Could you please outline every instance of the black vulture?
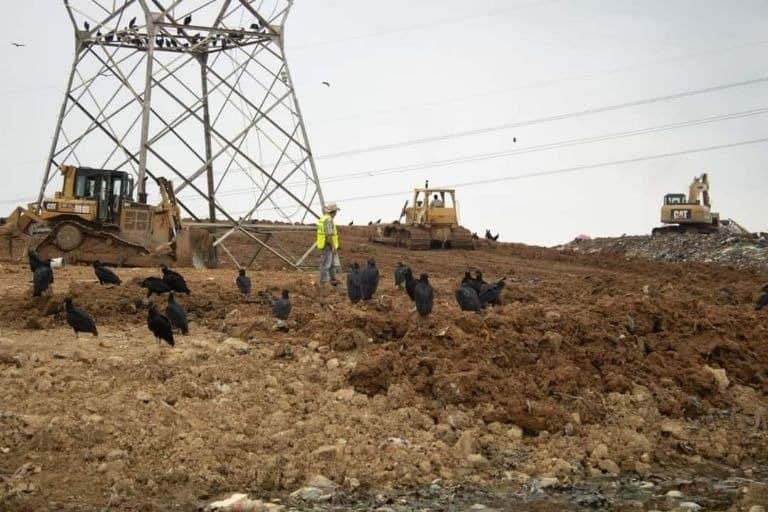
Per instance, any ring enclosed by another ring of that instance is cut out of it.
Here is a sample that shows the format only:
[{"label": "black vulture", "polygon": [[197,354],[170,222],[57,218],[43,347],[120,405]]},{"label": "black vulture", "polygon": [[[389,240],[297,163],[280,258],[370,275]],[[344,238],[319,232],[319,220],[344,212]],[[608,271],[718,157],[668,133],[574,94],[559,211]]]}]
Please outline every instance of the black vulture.
[{"label": "black vulture", "polygon": [[432,312],[434,296],[433,288],[430,284],[426,273],[422,273],[418,282],[416,282],[414,290],[414,298],[418,314],[422,317],[426,317]]},{"label": "black vulture", "polygon": [[88,21],[84,21],[83,24],[85,31],[90,31],[90,25]]},{"label": "black vulture", "polygon": [[110,269],[105,266],[99,261],[96,261],[92,264],[97,278],[100,285],[109,284],[120,285],[122,282],[120,278]]},{"label": "black vulture", "polygon": [[147,323],[148,327],[155,337],[158,343],[165,340],[172,348],[175,344],[172,325],[168,318],[158,313],[154,304],[151,304],[148,312]]},{"label": "black vulture", "polygon": [[67,322],[73,329],[77,339],[80,332],[89,333],[93,334],[93,336],[98,336],[97,328],[93,319],[87,312],[74,306],[71,298],[66,298],[65,303],[65,307]]},{"label": "black vulture", "polygon": [[394,277],[395,285],[398,289],[402,289],[405,283],[405,272],[408,267],[403,264],[402,262],[398,262],[396,267],[394,271]]},{"label": "black vulture", "polygon": [[274,301],[273,306],[273,316],[278,319],[283,321],[287,320],[290,314],[292,307],[289,297],[289,290],[283,290],[280,298]]},{"label": "black vulture", "polygon": [[134,28],[136,24],[137,18],[135,17],[129,21],[129,28]]},{"label": "black vulture", "polygon": [[149,297],[153,294],[161,295],[165,293],[168,293],[173,290],[165,283],[163,279],[156,277],[148,277],[143,280],[140,284],[140,286],[148,290],[147,297]]},{"label": "black vulture", "polygon": [[376,266],[375,259],[369,259],[366,267],[360,271],[360,287],[362,300],[366,301],[371,299],[375,293],[377,289],[379,281],[379,271]]},{"label": "black vulture", "polygon": [[38,254],[35,250],[30,248],[28,251],[28,258],[30,269],[33,272],[42,265],[45,265],[45,261],[40,258]]},{"label": "black vulture", "polygon": [[499,237],[499,234],[493,235],[489,229],[486,229],[485,238],[488,240],[493,241],[497,241]]},{"label": "black vulture", "polygon": [[48,260],[48,265],[44,264],[40,266],[34,271],[33,280],[33,296],[36,297],[40,296],[43,292],[47,290],[54,280],[52,268],[50,266],[50,260]]},{"label": "black vulture", "polygon": [[163,280],[171,290],[181,293],[191,294],[191,293],[183,276],[179,273],[168,268],[164,263],[161,267],[163,275]]},{"label": "black vulture", "polygon": [[767,306],[768,306],[768,291],[767,291],[761,295],[758,299],[755,310],[760,310]]},{"label": "black vulture", "polygon": [[277,328],[281,331],[288,331],[288,328],[285,322],[291,313],[292,307],[289,296],[289,291],[284,289],[279,299],[272,299],[272,311],[273,315],[277,320]]},{"label": "black vulture", "polygon": [[456,299],[462,311],[473,311],[478,312],[483,308],[479,297],[475,289],[467,284],[462,284],[456,292]]},{"label": "black vulture", "polygon": [[360,269],[359,264],[355,262],[351,266],[347,276],[347,293],[348,297],[353,304],[358,303],[362,297],[360,275]]},{"label": "black vulture", "polygon": [[499,297],[505,285],[505,278],[503,278],[495,283],[486,283],[482,284],[480,293],[478,294],[483,307],[487,306],[489,304],[496,305],[500,305]]},{"label": "black vulture", "polygon": [[245,273],[245,269],[239,269],[237,278],[236,279],[236,284],[239,291],[243,294],[247,296],[251,295],[252,289],[252,285],[251,280]]},{"label": "black vulture", "polygon": [[415,300],[414,294],[415,292],[415,286],[417,282],[414,278],[413,274],[411,269],[407,267],[404,272],[405,286],[406,291],[411,301]]},{"label": "black vulture", "polygon": [[483,288],[482,287],[485,283],[482,276],[482,272],[477,271],[475,277],[471,275],[470,271],[465,271],[465,273],[461,285],[467,285],[474,289],[479,296]]},{"label": "black vulture", "polygon": [[189,335],[189,330],[186,310],[176,301],[174,292],[169,292],[168,301],[165,313],[172,326],[172,327],[180,329],[182,335]]},{"label": "black vulture", "polygon": [[192,16],[191,14],[187,16],[186,16],[183,21],[183,24],[186,26],[190,25],[192,21]]},{"label": "black vulture", "polygon": [[261,28],[259,24],[257,23],[253,23],[250,25],[250,29],[255,31],[259,31]]}]

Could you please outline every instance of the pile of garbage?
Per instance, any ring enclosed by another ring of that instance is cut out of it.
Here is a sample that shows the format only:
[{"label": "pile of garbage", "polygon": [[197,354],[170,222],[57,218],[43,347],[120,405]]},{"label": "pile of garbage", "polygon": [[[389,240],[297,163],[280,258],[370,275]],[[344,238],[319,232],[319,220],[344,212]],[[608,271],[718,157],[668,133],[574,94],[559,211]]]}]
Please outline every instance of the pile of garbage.
[{"label": "pile of garbage", "polygon": [[768,233],[746,234],[735,233],[730,230],[725,229],[711,234],[685,233],[668,233],[652,236],[624,236],[617,238],[601,238],[591,239],[582,235],[567,244],[555,247],[559,250],[590,254],[600,253],[624,255],[630,257],[639,257],[661,262],[692,262],[717,263],[743,269],[755,269],[761,271],[768,271]]}]

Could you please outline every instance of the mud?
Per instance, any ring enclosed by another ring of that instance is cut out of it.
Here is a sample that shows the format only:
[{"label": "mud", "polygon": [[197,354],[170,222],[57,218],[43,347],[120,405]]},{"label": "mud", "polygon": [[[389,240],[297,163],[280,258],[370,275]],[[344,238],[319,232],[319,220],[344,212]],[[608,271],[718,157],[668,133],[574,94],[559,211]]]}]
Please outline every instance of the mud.
[{"label": "mud", "polygon": [[[503,499],[530,490],[531,482],[551,478],[566,493],[596,479],[644,481],[684,468],[691,475],[762,481],[767,449],[765,419],[768,402],[768,317],[753,310],[755,294],[768,275],[705,264],[661,264],[609,256],[579,255],[513,245],[482,246],[478,251],[411,253],[368,245],[363,230],[342,230],[344,262],[375,256],[382,268],[382,284],[374,302],[351,307],[342,290],[320,289],[313,275],[284,270],[280,261],[262,260],[251,275],[256,293],[290,289],[294,308],[289,333],[277,332],[263,293],[246,300],[235,291],[233,269],[184,271],[193,294],[177,297],[190,313],[192,335],[178,338],[177,348],[158,347],[146,327],[146,293],[135,283],[154,272],[148,269],[120,269],[123,287],[99,287],[89,267],[67,267],[57,271],[52,296],[31,300],[28,269],[20,265],[0,266],[0,509],[143,510],[191,509],[226,492],[244,491],[259,496],[282,496],[302,486],[313,474],[325,475],[351,496],[376,495],[387,489],[427,489],[438,478],[444,489],[459,485]],[[481,267],[487,279],[508,276],[501,306],[481,314],[460,313],[452,295],[465,268]],[[436,290],[435,314],[423,321],[412,312],[406,295],[394,288],[390,273],[399,259],[430,275]],[[66,326],[60,308],[65,295],[95,316],[101,337],[75,336]],[[741,510],[743,496],[738,493],[711,506],[713,510]],[[295,236],[283,244],[298,253],[305,241]],[[662,507],[648,499],[642,507]]]}]

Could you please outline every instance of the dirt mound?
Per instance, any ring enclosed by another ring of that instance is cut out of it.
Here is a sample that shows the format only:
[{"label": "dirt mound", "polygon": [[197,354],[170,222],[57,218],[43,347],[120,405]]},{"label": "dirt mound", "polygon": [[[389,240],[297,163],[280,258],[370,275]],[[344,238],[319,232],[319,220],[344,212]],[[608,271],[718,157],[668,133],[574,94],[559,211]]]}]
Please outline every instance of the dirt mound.
[{"label": "dirt mound", "polygon": [[[489,486],[516,486],[533,477],[551,477],[565,483],[596,475],[635,474],[645,478],[661,465],[717,465],[745,475],[768,456],[764,418],[768,408],[768,317],[753,310],[754,295],[767,276],[711,265],[650,262],[603,254],[595,256],[496,243],[474,251],[411,253],[368,245],[363,228],[343,230],[344,263],[374,255],[382,270],[382,281],[375,301],[352,307],[342,291],[318,287],[315,275],[281,271],[266,262],[250,273],[256,294],[246,299],[235,291],[233,270],[184,271],[193,293],[177,297],[189,312],[192,335],[179,338],[175,349],[158,348],[146,327],[146,292],[135,283],[155,270],[119,269],[123,287],[99,287],[89,267],[68,267],[57,271],[52,296],[30,300],[28,270],[20,266],[0,267],[0,284],[5,287],[0,315],[0,443],[0,498],[15,506],[62,510],[71,505],[164,511],[171,502],[190,508],[221,491],[249,489],[261,493],[292,491],[318,472],[348,489],[427,484],[435,479]],[[453,294],[463,270],[480,266],[488,279],[507,276],[502,305],[479,314],[459,312]],[[391,270],[399,260],[428,273],[437,293],[434,314],[423,320],[414,313],[406,295],[392,286]],[[59,309],[66,295],[94,316],[102,336],[74,338]],[[277,331],[267,296],[289,288],[294,308],[287,333]]]}]

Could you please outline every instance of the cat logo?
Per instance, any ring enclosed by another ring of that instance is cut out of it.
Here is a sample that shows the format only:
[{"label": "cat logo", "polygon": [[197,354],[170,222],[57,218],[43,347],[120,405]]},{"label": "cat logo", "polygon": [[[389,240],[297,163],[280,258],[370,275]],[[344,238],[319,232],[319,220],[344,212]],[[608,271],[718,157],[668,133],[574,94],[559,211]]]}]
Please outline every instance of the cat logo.
[{"label": "cat logo", "polygon": [[672,211],[672,216],[675,221],[682,220],[689,220],[691,217],[691,211],[687,209],[683,209],[677,210],[677,209]]}]

